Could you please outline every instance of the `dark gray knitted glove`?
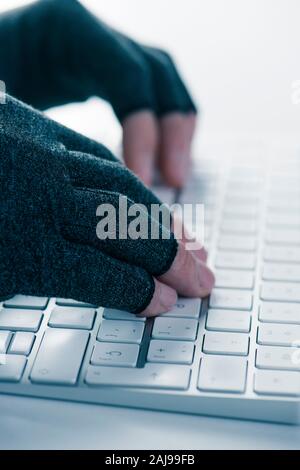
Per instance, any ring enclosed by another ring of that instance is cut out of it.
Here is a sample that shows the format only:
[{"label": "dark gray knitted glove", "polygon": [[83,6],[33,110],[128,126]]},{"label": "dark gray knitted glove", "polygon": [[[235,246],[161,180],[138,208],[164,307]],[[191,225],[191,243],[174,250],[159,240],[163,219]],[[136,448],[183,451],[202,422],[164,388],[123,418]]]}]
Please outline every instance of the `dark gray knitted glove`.
[{"label": "dark gray knitted glove", "polygon": [[184,113],[195,112],[196,108],[169,55],[163,51],[141,45],[114,30],[91,14],[76,0],[41,0],[31,5],[0,15],[0,78],[6,82],[8,93],[37,108],[42,109],[70,102],[85,100],[94,95],[100,96],[110,102],[118,118],[122,120],[130,113],[144,109],[151,110],[159,116],[175,111]]},{"label": "dark gray knitted glove", "polygon": [[169,269],[177,253],[177,241],[158,221],[150,220],[157,228],[161,239],[113,240],[100,240],[96,235],[96,225],[99,220],[96,216],[96,207],[103,203],[109,203],[118,208],[120,194],[127,196],[128,206],[134,203],[143,203],[146,207],[159,202],[149,190],[102,146],[48,119],[38,112],[8,96],[6,104],[0,105],[0,181],[1,185],[0,200],[0,298],[5,299],[17,293],[32,295],[68,297],[98,305],[123,309],[136,313],[144,310],[151,300],[154,292],[153,276],[161,275]]}]

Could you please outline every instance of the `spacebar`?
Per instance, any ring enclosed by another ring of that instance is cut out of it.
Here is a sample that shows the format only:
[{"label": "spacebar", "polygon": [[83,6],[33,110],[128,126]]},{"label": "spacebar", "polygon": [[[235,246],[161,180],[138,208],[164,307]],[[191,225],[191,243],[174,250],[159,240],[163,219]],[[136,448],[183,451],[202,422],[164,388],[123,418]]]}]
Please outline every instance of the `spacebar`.
[{"label": "spacebar", "polygon": [[89,366],[86,377],[86,384],[94,386],[101,386],[105,385],[110,386],[138,387],[151,388],[170,389],[183,390],[188,389],[190,377],[190,368],[182,366],[164,365],[146,364],[144,368],[136,369],[128,369],[121,367],[103,367]]},{"label": "spacebar", "polygon": [[81,330],[61,329],[48,328],[45,333],[34,363],[30,378],[32,382],[63,385],[72,385],[76,384],[78,376],[89,338],[89,332]]}]

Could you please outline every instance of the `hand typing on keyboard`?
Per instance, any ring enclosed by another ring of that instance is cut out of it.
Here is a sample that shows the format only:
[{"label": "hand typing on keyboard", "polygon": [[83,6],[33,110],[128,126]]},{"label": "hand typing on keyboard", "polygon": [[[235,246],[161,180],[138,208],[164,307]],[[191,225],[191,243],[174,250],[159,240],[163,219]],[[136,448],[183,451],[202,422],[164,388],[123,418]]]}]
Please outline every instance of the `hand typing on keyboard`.
[{"label": "hand typing on keyboard", "polygon": [[[1,196],[1,233],[0,298],[4,299],[18,293],[31,295],[71,298],[97,305],[116,308],[149,316],[169,311],[177,301],[177,294],[193,297],[208,296],[215,279],[205,263],[207,257],[203,248],[194,254],[186,250],[184,242],[177,241],[172,233],[156,219],[152,218],[147,208],[160,202],[139,180],[103,147],[63,127],[11,97],[7,96],[6,104],[0,107],[1,122],[6,124],[0,128],[0,160]],[[135,202],[144,204],[149,228],[157,227],[158,238],[153,238],[150,233],[146,239],[122,239],[119,235],[122,228],[121,223],[116,227],[116,239],[100,239],[96,233],[97,220],[96,211],[100,204],[109,204],[119,212],[120,195],[124,195],[130,208]]]}]

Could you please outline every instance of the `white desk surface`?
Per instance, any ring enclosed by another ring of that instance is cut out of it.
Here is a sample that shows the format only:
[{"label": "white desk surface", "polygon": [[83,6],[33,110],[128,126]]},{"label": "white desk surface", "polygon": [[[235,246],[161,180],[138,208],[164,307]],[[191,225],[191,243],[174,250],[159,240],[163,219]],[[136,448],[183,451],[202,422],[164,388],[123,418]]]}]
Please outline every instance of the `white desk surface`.
[{"label": "white desk surface", "polygon": [[300,426],[292,426],[203,417],[171,413],[166,413],[101,406],[88,405],[19,397],[0,395],[0,449],[154,449],[300,449]]}]

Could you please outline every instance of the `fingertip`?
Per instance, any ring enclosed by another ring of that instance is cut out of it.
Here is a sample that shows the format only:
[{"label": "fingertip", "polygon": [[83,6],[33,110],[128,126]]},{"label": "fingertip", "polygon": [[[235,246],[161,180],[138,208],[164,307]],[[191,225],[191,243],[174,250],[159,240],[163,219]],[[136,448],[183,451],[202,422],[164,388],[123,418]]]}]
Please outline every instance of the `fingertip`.
[{"label": "fingertip", "polygon": [[150,317],[156,316],[167,312],[176,304],[177,300],[177,295],[176,291],[172,288],[154,278],[155,288],[153,296],[147,308],[140,313],[141,316]]}]

